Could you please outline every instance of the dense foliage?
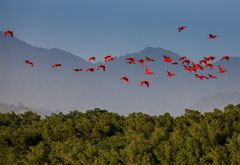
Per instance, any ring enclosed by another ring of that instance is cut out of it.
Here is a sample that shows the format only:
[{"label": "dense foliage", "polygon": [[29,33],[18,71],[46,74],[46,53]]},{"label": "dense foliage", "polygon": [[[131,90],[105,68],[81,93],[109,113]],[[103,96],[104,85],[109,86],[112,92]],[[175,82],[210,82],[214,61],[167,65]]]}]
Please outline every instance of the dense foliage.
[{"label": "dense foliage", "polygon": [[223,111],[216,109],[212,112],[208,112],[203,114],[197,111],[186,109],[185,114],[174,118],[168,113],[158,116],[151,116],[141,113],[134,113],[130,114],[126,117],[100,109],[90,110],[85,113],[74,111],[64,114],[60,113],[42,118],[37,114],[30,111],[21,114],[9,113],[0,113],[0,164],[14,165],[15,164],[27,164],[31,165],[46,164],[100,165],[105,164],[109,164],[113,165],[124,164],[148,165],[161,164],[240,164],[240,104],[238,105],[228,105]]}]

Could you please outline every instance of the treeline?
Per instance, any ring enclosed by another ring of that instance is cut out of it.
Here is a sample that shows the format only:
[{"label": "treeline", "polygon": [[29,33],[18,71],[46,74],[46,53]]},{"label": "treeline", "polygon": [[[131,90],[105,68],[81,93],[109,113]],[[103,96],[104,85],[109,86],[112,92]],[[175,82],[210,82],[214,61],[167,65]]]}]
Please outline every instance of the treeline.
[{"label": "treeline", "polygon": [[174,164],[192,164],[197,165],[204,164],[240,164],[240,104],[235,106],[231,105],[226,106],[223,111],[215,108],[213,112],[202,113],[194,110],[186,109],[185,114],[174,118],[168,113],[157,116],[151,116],[141,113],[134,113],[130,114],[126,117],[100,109],[90,110],[84,113],[77,111],[73,111],[66,114],[58,113],[43,118],[39,115],[30,111],[21,114],[9,113],[0,113],[0,164],[3,165],[27,164],[32,165],[44,164],[63,165],[103,165],[107,164],[116,165],[120,164],[135,165]]}]

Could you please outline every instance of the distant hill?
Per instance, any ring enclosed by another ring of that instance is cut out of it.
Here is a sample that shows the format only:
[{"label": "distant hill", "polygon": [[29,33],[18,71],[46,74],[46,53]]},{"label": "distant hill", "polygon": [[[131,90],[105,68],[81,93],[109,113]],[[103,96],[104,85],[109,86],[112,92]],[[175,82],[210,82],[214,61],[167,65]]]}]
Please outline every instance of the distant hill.
[{"label": "distant hill", "polygon": [[[203,98],[214,95],[217,93],[228,93],[232,91],[240,92],[240,88],[239,84],[240,80],[239,72],[240,68],[240,58],[236,57],[226,62],[216,61],[216,65],[220,64],[229,71],[223,75],[218,75],[215,70],[211,72],[219,76],[218,80],[211,80],[205,81],[195,80],[191,74],[187,73],[179,66],[171,66],[162,62],[162,55],[168,55],[175,59],[179,57],[176,53],[160,48],[148,47],[138,52],[126,54],[107,64],[107,70],[104,72],[100,71],[92,73],[88,73],[84,72],[78,73],[72,71],[73,68],[81,68],[94,67],[98,64],[93,64],[83,59],[68,52],[58,49],[48,49],[36,47],[24,42],[17,38],[6,38],[1,31],[0,36],[0,102],[4,102],[17,105],[19,103],[32,107],[51,109],[57,109],[64,112],[76,109],[82,110],[95,108],[96,107],[109,110],[121,114],[126,114],[139,111],[151,114],[156,114],[168,111],[173,114],[181,114],[185,108],[194,107]],[[150,57],[154,58],[157,62],[147,64],[155,74],[151,76],[144,75],[144,69],[137,65],[132,65],[126,64],[125,58],[129,56],[138,58]],[[150,88],[139,87],[139,82],[148,78],[150,82]],[[24,59],[32,60],[36,63],[36,67],[32,68],[23,64]],[[130,79],[130,84],[126,85],[119,80],[119,76],[127,75]],[[54,63],[60,63],[64,66],[55,70],[49,67]],[[177,76],[169,79],[166,75],[167,70],[173,71]],[[216,105],[207,99],[206,102],[210,108]],[[205,103],[201,101],[201,106]]]}]

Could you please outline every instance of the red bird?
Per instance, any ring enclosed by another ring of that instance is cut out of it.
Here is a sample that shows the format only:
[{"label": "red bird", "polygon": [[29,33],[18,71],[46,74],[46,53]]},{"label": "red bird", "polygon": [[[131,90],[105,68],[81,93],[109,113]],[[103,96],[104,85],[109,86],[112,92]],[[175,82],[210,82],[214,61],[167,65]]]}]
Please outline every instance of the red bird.
[{"label": "red bird", "polygon": [[154,74],[154,73],[150,71],[150,69],[146,66],[145,70],[145,74],[149,75]]},{"label": "red bird", "polygon": [[208,39],[213,39],[217,38],[217,35],[211,34],[209,34],[208,37]]},{"label": "red bird", "polygon": [[212,71],[213,69],[213,64],[211,64],[207,63],[206,66],[207,67],[209,67]]},{"label": "red bird", "polygon": [[25,60],[24,63],[32,66],[33,67],[34,66],[33,62],[29,60]]},{"label": "red bird", "polygon": [[149,87],[149,81],[147,80],[142,81],[140,82],[140,86],[142,86],[147,85],[145,86]]},{"label": "red bird", "polygon": [[230,58],[230,56],[224,56],[220,59],[223,60],[229,60]]},{"label": "red bird", "polygon": [[122,80],[127,84],[129,84],[129,81],[128,77],[124,77],[126,76],[120,78],[120,80]]},{"label": "red bird", "polygon": [[178,59],[179,61],[183,60],[187,58],[188,57],[184,56],[182,57],[181,57]]},{"label": "red bird", "polygon": [[221,73],[221,74],[227,71],[225,70],[219,65],[218,64],[219,73]]},{"label": "red bird", "polygon": [[172,77],[176,75],[175,74],[169,71],[167,71],[167,73],[168,77]]},{"label": "red bird", "polygon": [[207,61],[213,61],[217,58],[213,56],[212,56],[208,56],[207,59]]},{"label": "red bird", "polygon": [[178,28],[178,32],[182,32],[186,27],[187,26],[181,26]]},{"label": "red bird", "polygon": [[86,71],[89,72],[94,72],[96,70],[93,68],[87,68]]},{"label": "red bird", "polygon": [[205,59],[203,59],[199,61],[200,64],[205,63],[206,66],[207,62]]},{"label": "red bird", "polygon": [[112,61],[116,59],[116,57],[112,57],[111,55],[108,55],[104,57],[104,61],[107,62]]},{"label": "red bird", "polygon": [[139,59],[138,61],[143,68],[144,66],[144,59]]},{"label": "red bird", "polygon": [[73,69],[73,71],[78,72],[83,71],[83,69],[77,68],[75,69]]},{"label": "red bird", "polygon": [[97,68],[97,70],[103,69],[101,70],[105,71],[106,70],[106,66],[104,65],[99,65]]},{"label": "red bird", "polygon": [[197,69],[197,64],[194,62],[192,62],[192,67],[195,69]]},{"label": "red bird", "polygon": [[176,65],[178,65],[178,62],[173,61],[171,64]]},{"label": "red bird", "polygon": [[129,57],[125,59],[129,62],[126,63],[131,64],[135,64],[135,59],[130,57]]},{"label": "red bird", "polygon": [[172,62],[172,60],[169,56],[163,55],[163,61],[168,63]]},{"label": "red bird", "polygon": [[195,78],[202,79],[200,80],[206,79],[210,79],[206,76],[202,76],[202,75],[195,74]]},{"label": "red bird", "polygon": [[50,67],[55,68],[63,66],[60,64],[54,64]]},{"label": "red bird", "polygon": [[91,57],[87,60],[89,60],[89,62],[94,62],[96,59],[96,57]]},{"label": "red bird", "polygon": [[203,71],[203,69],[204,69],[202,65],[198,64],[197,65],[197,69],[199,69]]},{"label": "red bird", "polygon": [[217,79],[217,77],[213,75],[209,74],[208,75],[210,79]]},{"label": "red bird", "polygon": [[187,72],[192,72],[192,67],[184,65],[184,70],[189,71]]},{"label": "red bird", "polygon": [[10,36],[13,38],[13,31],[7,30],[9,31],[5,31],[5,33],[4,31],[5,37]]},{"label": "red bird", "polygon": [[183,59],[182,64],[186,64],[189,65],[190,64],[190,60],[184,60]]},{"label": "red bird", "polygon": [[152,62],[155,61],[154,59],[149,57],[145,57],[145,60],[148,61]]}]

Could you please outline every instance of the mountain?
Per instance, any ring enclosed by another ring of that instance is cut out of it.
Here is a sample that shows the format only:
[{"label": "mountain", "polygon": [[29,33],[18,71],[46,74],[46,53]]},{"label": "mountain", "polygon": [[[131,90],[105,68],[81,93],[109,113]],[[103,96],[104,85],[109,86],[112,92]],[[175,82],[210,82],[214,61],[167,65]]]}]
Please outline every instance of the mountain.
[{"label": "mountain", "polygon": [[[226,62],[216,61],[215,65],[221,64],[228,71],[223,75],[219,75],[216,69],[210,72],[219,76],[217,80],[200,81],[195,79],[192,74],[186,72],[179,66],[170,65],[162,62],[162,55],[166,54],[174,59],[180,58],[178,54],[161,48],[148,47],[138,52],[127,54],[118,58],[114,61],[107,63],[107,68],[106,72],[100,71],[92,73],[83,72],[77,73],[72,71],[73,68],[79,68],[96,67],[100,62],[93,64],[83,59],[68,52],[58,49],[48,49],[36,47],[24,42],[17,38],[4,37],[2,31],[0,34],[0,102],[5,102],[11,104],[21,104],[38,109],[51,109],[54,111],[62,111],[64,112],[77,109],[81,111],[98,107],[98,108],[105,109],[121,114],[126,114],[139,111],[151,114],[159,114],[167,111],[175,115],[181,114],[185,108],[189,108],[193,107],[204,98],[209,96],[213,96],[217,93],[228,93],[232,91],[240,92],[239,80],[240,58],[235,57]],[[144,69],[138,65],[132,65],[126,64],[125,57],[134,57],[138,59],[146,57],[146,56],[154,58],[156,62],[147,64],[155,74],[150,76],[144,75]],[[124,75],[130,77],[130,84],[126,85],[118,79]],[[150,82],[149,88],[139,86],[139,82],[148,78]],[[33,68],[23,64],[26,59],[34,61],[37,65]],[[176,76],[169,79],[166,75],[167,70],[175,72]],[[61,63],[63,67],[55,69],[50,68],[53,63]],[[216,106],[207,99],[204,99],[209,106]],[[181,113],[178,109],[182,109]]]},{"label": "mountain", "polygon": [[222,93],[224,92],[218,92],[211,95],[209,95],[199,99],[191,108],[193,109],[197,109],[201,111],[211,111],[213,107],[217,108],[222,109],[224,108],[223,104],[227,105],[228,104],[239,104],[240,102],[240,92],[238,91],[229,91],[229,92]]}]

